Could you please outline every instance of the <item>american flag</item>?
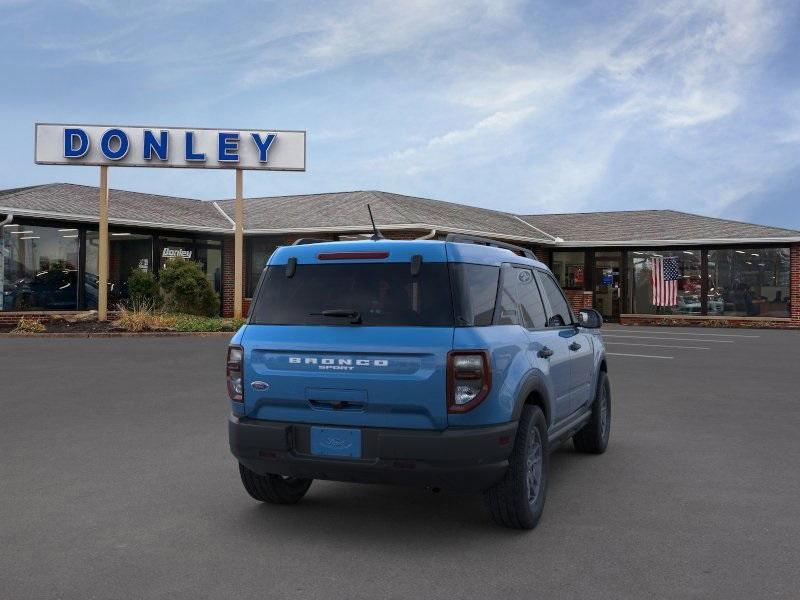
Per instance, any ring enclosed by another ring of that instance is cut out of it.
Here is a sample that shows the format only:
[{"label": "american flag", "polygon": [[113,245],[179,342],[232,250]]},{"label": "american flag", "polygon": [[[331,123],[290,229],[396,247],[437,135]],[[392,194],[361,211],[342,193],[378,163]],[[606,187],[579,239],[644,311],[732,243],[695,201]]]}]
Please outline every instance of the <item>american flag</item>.
[{"label": "american flag", "polygon": [[678,261],[676,257],[652,257],[651,262],[652,304],[655,306],[673,306],[677,305],[677,287],[679,276]]}]

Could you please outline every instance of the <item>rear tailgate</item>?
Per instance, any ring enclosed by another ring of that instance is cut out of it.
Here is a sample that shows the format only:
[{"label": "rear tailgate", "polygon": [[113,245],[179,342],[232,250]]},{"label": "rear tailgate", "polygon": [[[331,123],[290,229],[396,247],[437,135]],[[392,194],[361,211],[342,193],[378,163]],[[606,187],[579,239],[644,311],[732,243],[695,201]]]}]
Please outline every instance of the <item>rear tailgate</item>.
[{"label": "rear tailgate", "polygon": [[446,356],[452,347],[453,327],[396,327],[249,325],[242,340],[245,348],[245,412],[251,418],[330,425],[424,429],[444,429],[447,425],[446,398]]}]

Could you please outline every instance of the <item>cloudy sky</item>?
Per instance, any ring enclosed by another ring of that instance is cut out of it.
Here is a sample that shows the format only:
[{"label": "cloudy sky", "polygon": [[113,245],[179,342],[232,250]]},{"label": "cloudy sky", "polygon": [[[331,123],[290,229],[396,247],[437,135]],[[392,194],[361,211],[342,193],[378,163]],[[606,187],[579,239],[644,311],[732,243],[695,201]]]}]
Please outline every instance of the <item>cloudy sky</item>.
[{"label": "cloudy sky", "polygon": [[[447,0],[268,2],[243,1],[230,3],[197,0],[41,2],[0,0],[0,188],[58,181],[96,184],[98,169],[33,165],[33,122],[38,121],[308,130],[308,171],[304,173],[246,173],[245,193],[251,196],[365,189],[378,189],[526,213],[652,208],[669,208],[800,229],[800,3],[752,0],[545,2]],[[110,171],[112,187],[214,199],[233,195],[232,172],[121,168]]]}]

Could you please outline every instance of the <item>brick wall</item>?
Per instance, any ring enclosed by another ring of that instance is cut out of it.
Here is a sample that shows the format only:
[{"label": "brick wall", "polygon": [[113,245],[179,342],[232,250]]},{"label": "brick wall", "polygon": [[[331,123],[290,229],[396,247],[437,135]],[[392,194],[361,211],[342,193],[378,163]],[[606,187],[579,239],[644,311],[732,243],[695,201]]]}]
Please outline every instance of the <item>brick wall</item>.
[{"label": "brick wall", "polygon": [[794,326],[800,327],[800,244],[794,244],[790,250],[790,301],[791,321]]},{"label": "brick wall", "polygon": [[[20,318],[24,317],[28,319],[35,319],[43,323],[46,323],[52,320],[57,319],[62,315],[69,315],[83,313],[88,311],[55,311],[51,312],[47,311],[0,311],[0,326],[16,325]],[[118,311],[108,310],[108,316],[109,320],[115,320],[119,314]]]},{"label": "brick wall", "polygon": [[23,316],[30,319],[36,319],[42,322],[46,322],[52,319],[52,313],[46,312],[27,311],[17,312],[12,312],[0,311],[0,326],[16,325],[19,320]]},{"label": "brick wall", "polygon": [[729,317],[707,316],[661,315],[620,315],[620,325],[647,325],[670,326],[725,327],[750,328],[793,329],[800,328],[800,322],[788,319],[777,319],[754,317]]},{"label": "brick wall", "polygon": [[577,290],[563,290],[573,310],[576,312],[583,308],[593,308],[593,293],[589,291]]},{"label": "brick wall", "polygon": [[227,237],[223,239],[222,292],[222,315],[226,317],[233,317],[234,292],[234,270],[235,266],[234,257],[234,237]]}]

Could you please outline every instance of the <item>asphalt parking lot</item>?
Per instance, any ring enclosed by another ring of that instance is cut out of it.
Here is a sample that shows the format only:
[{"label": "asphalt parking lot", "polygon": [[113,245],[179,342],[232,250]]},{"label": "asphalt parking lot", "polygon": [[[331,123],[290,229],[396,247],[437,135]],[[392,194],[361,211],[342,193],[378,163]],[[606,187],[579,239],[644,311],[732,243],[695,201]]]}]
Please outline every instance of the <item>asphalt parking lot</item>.
[{"label": "asphalt parking lot", "polygon": [[611,446],[603,457],[579,456],[568,445],[554,453],[546,512],[537,530],[523,533],[493,527],[478,498],[400,488],[316,482],[304,501],[296,507],[261,506],[245,495],[228,449],[223,364],[227,338],[0,339],[0,598],[128,599],[133,598],[461,598],[797,598],[800,578],[800,331],[628,328],[603,328],[608,347],[614,401]]}]

